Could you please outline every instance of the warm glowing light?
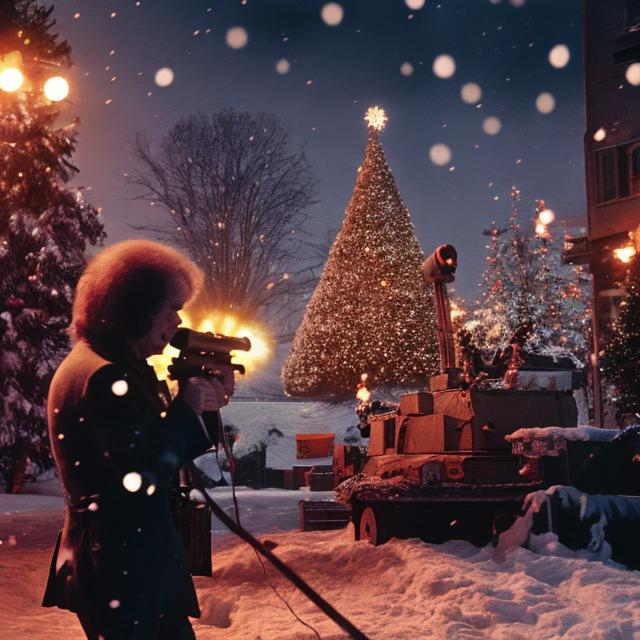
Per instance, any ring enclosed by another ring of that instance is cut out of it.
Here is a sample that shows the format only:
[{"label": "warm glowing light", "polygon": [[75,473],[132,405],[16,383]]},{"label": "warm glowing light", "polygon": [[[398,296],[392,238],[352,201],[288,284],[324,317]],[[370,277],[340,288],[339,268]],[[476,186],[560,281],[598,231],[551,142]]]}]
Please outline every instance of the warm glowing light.
[{"label": "warm glowing light", "polygon": [[463,101],[468,104],[474,104],[480,101],[482,96],[482,92],[481,88],[478,84],[471,82],[464,84],[460,92]]},{"label": "warm glowing light", "polygon": [[433,64],[433,71],[436,76],[442,79],[448,79],[454,75],[456,68],[455,60],[449,55],[443,54],[436,57]]},{"label": "warm glowing light", "polygon": [[548,114],[554,111],[556,106],[556,102],[554,96],[548,92],[544,92],[539,94],[536,100],[536,109],[542,114]]},{"label": "warm glowing light", "polygon": [[18,90],[22,85],[24,81],[24,77],[18,68],[9,67],[4,69],[0,73],[0,89],[6,92],[13,92]]},{"label": "warm glowing light", "polygon": [[368,122],[368,127],[373,129],[376,131],[381,131],[385,128],[388,118],[384,110],[380,108],[376,105],[377,106],[370,107],[367,111],[364,119]]},{"label": "warm glowing light", "polygon": [[233,27],[228,30],[226,34],[226,42],[229,47],[233,49],[240,49],[247,45],[248,41],[248,34],[246,30],[242,27]]},{"label": "warm glowing light", "polygon": [[342,22],[344,13],[342,6],[337,3],[334,2],[325,4],[322,8],[321,13],[322,20],[329,26],[337,26]]},{"label": "warm glowing light", "polygon": [[450,148],[445,144],[439,143],[434,145],[430,148],[429,155],[431,162],[439,166],[443,166],[447,164],[451,161],[452,155]]},{"label": "warm glowing light", "polygon": [[[251,348],[249,352],[242,351],[232,352],[232,363],[245,365],[247,376],[256,371],[260,365],[268,360],[272,351],[270,339],[266,330],[254,323],[245,323],[233,315],[221,313],[212,313],[205,316],[201,314],[197,320],[185,311],[178,312],[181,318],[181,326],[201,332],[209,332],[237,337],[248,337],[251,343]],[[172,358],[177,357],[179,350],[167,345],[162,354],[151,356],[148,361],[160,379],[166,379],[168,374],[168,367],[171,363]]]},{"label": "warm glowing light", "polygon": [[454,300],[450,300],[450,316],[452,321],[454,322],[465,317],[468,313]]},{"label": "warm glowing light", "polygon": [[544,225],[548,225],[552,223],[555,219],[555,212],[550,209],[546,208],[539,212],[538,218],[539,222]]},{"label": "warm glowing light", "polygon": [[66,79],[60,76],[55,76],[47,80],[44,85],[44,93],[47,99],[53,102],[63,101],[69,94],[69,85]]},{"label": "warm glowing light", "polygon": [[599,142],[603,141],[606,137],[606,130],[602,127],[601,127],[594,133],[593,138],[595,141]]},{"label": "warm glowing light", "polygon": [[500,119],[494,116],[490,116],[483,121],[482,127],[484,132],[488,135],[496,135],[501,131],[502,125]]},{"label": "warm glowing light", "polygon": [[409,9],[414,10],[418,10],[422,9],[425,3],[425,0],[405,0],[405,3]]},{"label": "warm glowing light", "polygon": [[566,45],[562,44],[555,45],[550,51],[548,58],[551,65],[555,68],[561,68],[565,67],[568,63],[570,59],[570,53],[569,49]]},{"label": "warm glowing light", "polygon": [[510,0],[510,1],[512,5],[513,6],[518,8],[524,6],[526,0]]},{"label": "warm glowing light", "polygon": [[366,388],[366,382],[369,374],[363,373],[361,376],[361,382],[357,385],[357,389],[356,398],[362,403],[367,403],[371,396],[371,392]]},{"label": "warm glowing light", "polygon": [[535,227],[535,231],[536,235],[541,236],[545,236],[547,233],[547,229],[546,225],[540,222],[538,222]]},{"label": "warm glowing light", "polygon": [[630,262],[635,256],[637,252],[635,246],[632,244],[614,249],[614,254],[615,258],[622,262],[626,264]]},{"label": "warm glowing light", "polygon": [[625,76],[630,85],[636,86],[640,85],[640,63],[636,63],[638,62],[632,64],[626,69]]},{"label": "warm glowing light", "polygon": [[174,79],[174,73],[172,69],[168,67],[164,67],[157,70],[155,74],[154,80],[156,85],[160,87],[165,87],[169,86],[173,83]]}]

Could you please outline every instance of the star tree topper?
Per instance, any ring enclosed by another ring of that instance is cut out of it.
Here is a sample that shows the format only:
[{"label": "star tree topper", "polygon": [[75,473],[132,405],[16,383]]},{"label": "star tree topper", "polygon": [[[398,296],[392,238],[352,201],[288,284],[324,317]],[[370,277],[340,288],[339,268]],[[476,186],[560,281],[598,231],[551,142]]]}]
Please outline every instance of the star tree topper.
[{"label": "star tree topper", "polygon": [[364,118],[368,123],[368,127],[373,130],[378,132],[382,131],[385,127],[388,119],[384,110],[380,108],[376,105],[377,106],[370,107],[367,111]]}]

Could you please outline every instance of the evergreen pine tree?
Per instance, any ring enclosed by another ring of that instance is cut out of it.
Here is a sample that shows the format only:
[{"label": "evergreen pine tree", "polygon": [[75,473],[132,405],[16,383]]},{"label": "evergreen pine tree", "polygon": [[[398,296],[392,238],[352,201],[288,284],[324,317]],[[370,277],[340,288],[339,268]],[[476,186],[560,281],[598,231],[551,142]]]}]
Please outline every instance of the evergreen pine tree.
[{"label": "evergreen pine tree", "polygon": [[300,396],[352,396],[362,373],[368,374],[368,381],[372,386],[425,384],[426,377],[437,370],[437,345],[432,291],[423,284],[421,269],[423,257],[408,210],[401,198],[378,137],[387,118],[377,107],[368,111],[368,143],[342,227],[332,247],[320,281],[309,303],[282,372],[283,387],[288,394]]},{"label": "evergreen pine tree", "polygon": [[620,422],[624,421],[625,416],[631,415],[634,422],[640,422],[640,273],[636,273],[630,277],[626,287],[627,295],[620,305],[619,316],[613,327],[611,335],[600,358],[600,367],[605,378],[614,388],[614,394],[612,400],[616,408]]},{"label": "evergreen pine tree", "polygon": [[19,488],[24,470],[31,460],[42,468],[51,464],[46,421],[46,396],[52,373],[69,347],[66,329],[69,324],[74,286],[84,265],[86,244],[96,244],[105,235],[97,211],[85,203],[78,192],[64,186],[76,171],[70,161],[75,145],[75,124],[55,128],[60,109],[42,93],[43,81],[71,64],[69,44],[52,31],[55,22],[50,18],[51,10],[32,0],[17,0],[0,3],[0,68],[18,67],[25,78],[23,86],[11,93],[0,90],[0,287],[0,474],[0,486],[10,491]]}]

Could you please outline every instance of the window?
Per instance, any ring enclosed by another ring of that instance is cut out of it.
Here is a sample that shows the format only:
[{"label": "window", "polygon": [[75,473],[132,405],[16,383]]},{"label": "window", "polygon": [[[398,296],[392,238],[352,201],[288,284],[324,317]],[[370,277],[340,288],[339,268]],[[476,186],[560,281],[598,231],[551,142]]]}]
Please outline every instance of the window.
[{"label": "window", "polygon": [[628,190],[629,194],[635,194],[640,193],[640,143],[633,144],[627,150],[627,163],[628,185]]},{"label": "window", "polygon": [[597,202],[605,202],[617,198],[616,178],[617,166],[615,149],[609,149],[598,152],[597,156],[598,180],[598,193]]},{"label": "window", "polygon": [[640,29],[640,0],[626,0],[625,25],[625,29],[628,31],[635,31]]},{"label": "window", "polygon": [[636,141],[616,147],[601,150],[596,152],[597,189],[596,200],[601,203],[640,194],[640,141]]}]

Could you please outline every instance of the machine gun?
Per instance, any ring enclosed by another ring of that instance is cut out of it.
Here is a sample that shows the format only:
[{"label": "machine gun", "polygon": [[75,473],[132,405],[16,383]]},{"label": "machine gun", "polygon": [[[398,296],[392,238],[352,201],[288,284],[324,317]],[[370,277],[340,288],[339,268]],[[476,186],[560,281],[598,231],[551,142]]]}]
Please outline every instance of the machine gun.
[{"label": "machine gun", "polygon": [[238,350],[247,351],[251,350],[251,341],[245,337],[238,338],[209,332],[197,332],[186,328],[178,329],[170,342],[171,346],[180,350],[179,356],[172,359],[172,363],[168,368],[171,379],[176,380],[184,380],[190,377],[210,377],[223,378],[221,368],[231,368],[241,374],[245,373],[244,365],[231,363],[232,356],[230,352]]},{"label": "machine gun", "polygon": [[[239,338],[206,332],[198,332],[181,327],[170,341],[170,345],[180,350],[179,356],[172,359],[172,363],[168,368],[170,379],[180,381],[193,377],[216,378],[223,381],[223,368],[230,368],[241,374],[245,374],[245,366],[231,362],[233,356],[229,352],[238,350],[247,351],[251,348],[250,340],[246,337]],[[203,411],[202,416],[203,422],[214,445],[221,441],[220,424],[216,411]]]},{"label": "machine gun", "polygon": [[[457,265],[457,253],[453,245],[443,244],[437,248],[424,262],[422,266],[424,283],[429,285],[433,283],[435,296],[437,332],[441,376],[432,377],[432,389],[438,384],[443,384],[445,388],[458,385],[460,371],[456,366],[456,358],[451,321],[450,306],[446,288],[446,283],[454,282]],[[440,379],[436,384],[436,378]]]},{"label": "machine gun", "polygon": [[[223,369],[230,368],[242,374],[246,373],[243,365],[233,363],[231,351],[248,351],[251,347],[250,341],[247,337],[238,338],[218,334],[197,332],[186,328],[182,328],[178,330],[169,343],[180,351],[168,368],[170,379],[180,381],[195,377],[224,379]],[[211,509],[190,499],[191,488],[200,486],[195,466],[191,464],[180,468],[174,512],[176,526],[184,542],[189,570],[194,575],[212,576],[211,558]],[[222,422],[217,411],[203,411],[202,422],[213,446],[217,448],[221,441],[229,457]]]}]

